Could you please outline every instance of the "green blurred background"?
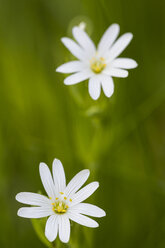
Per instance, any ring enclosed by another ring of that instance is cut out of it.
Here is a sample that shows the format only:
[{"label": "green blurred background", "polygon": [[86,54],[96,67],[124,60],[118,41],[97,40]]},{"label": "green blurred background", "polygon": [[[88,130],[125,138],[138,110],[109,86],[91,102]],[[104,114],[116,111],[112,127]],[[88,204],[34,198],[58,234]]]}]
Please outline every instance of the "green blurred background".
[{"label": "green blurred background", "polygon": [[[77,247],[150,248],[165,248],[165,99],[165,2],[161,0],[156,1],[150,0],[89,0],[0,0],[0,130],[0,232],[0,248],[29,248],[44,247],[34,232],[30,220],[17,217],[16,213],[21,204],[15,201],[15,194],[21,191],[27,191],[36,192],[43,189],[39,176],[38,170],[39,162],[45,162],[51,167],[54,157],[59,158],[64,165],[68,181],[79,171],[85,168],[90,168],[91,175],[88,181],[96,180],[100,181],[100,187],[88,201],[97,205],[106,210],[107,214],[105,218],[99,219],[100,227],[94,230],[80,226],[78,235],[81,241]],[[71,36],[71,27],[81,21],[87,21],[87,30],[96,44],[105,30],[112,23],[120,23],[122,33],[129,31],[135,35],[133,40],[122,56],[134,58],[140,64],[137,69],[130,71],[129,77],[125,79],[114,79],[115,85],[115,94],[108,100],[103,94],[97,102],[90,99],[87,88],[87,82],[68,87],[63,84],[64,76],[55,72],[55,68],[66,61],[71,59],[70,54],[60,41],[63,36]]]}]

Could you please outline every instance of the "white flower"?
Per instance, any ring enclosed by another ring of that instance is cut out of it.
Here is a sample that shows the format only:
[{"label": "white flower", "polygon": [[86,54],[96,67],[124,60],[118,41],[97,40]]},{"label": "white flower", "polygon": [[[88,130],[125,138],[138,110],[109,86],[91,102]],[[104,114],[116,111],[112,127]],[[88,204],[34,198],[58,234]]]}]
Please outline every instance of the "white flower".
[{"label": "white flower", "polygon": [[89,79],[88,87],[90,96],[95,100],[99,98],[101,91],[101,85],[104,93],[107,97],[111,97],[114,91],[114,85],[112,77],[119,77],[123,78],[128,76],[128,71],[124,69],[129,69],[137,67],[137,63],[133,60],[128,58],[117,58],[129,44],[133,37],[132,33],[126,33],[123,35],[116,41],[116,39],[119,33],[119,24],[112,24],[106,31],[100,41],[98,45],[97,50],[94,44],[85,31],[78,27],[73,27],[73,30],[72,30],[74,38],[78,43],[69,38],[62,38],[62,42],[68,49],[78,60],[69,62],[62,65],[56,69],[57,72],[66,73],[75,73],[64,80],[64,84],[69,85],[73,85],[85,80]]},{"label": "white flower", "polygon": [[26,192],[21,192],[16,195],[16,200],[22,203],[31,205],[34,207],[24,207],[19,209],[17,214],[21,217],[28,218],[40,218],[50,216],[47,220],[45,230],[45,234],[47,238],[50,242],[54,241],[59,233],[59,237],[62,242],[67,243],[70,237],[70,223],[69,219],[78,223],[85,226],[94,228],[98,227],[98,223],[85,215],[96,217],[101,217],[105,216],[105,212],[97,206],[90,204],[81,202],[85,200],[99,187],[99,182],[93,182],[84,187],[80,189],[83,184],[85,183],[89,176],[89,170],[87,169],[81,171],[66,185],[66,180],[64,170],[61,162],[57,158],[53,162],[53,179],[48,166],[44,163],[40,163],[39,169],[42,182],[48,197],[39,194]]}]

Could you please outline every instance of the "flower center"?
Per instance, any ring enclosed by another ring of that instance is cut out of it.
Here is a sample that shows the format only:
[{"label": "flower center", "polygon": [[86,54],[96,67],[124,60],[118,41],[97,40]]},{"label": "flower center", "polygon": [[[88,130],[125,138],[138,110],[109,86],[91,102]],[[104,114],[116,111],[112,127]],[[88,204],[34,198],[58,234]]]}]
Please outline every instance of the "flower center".
[{"label": "flower center", "polygon": [[[63,214],[66,213],[69,207],[69,203],[73,202],[72,201],[71,197],[70,199],[66,199],[68,198],[66,196],[62,196],[65,194],[63,192],[59,192],[59,197],[56,197],[54,202],[50,203],[52,204],[52,209],[55,213],[59,214]],[[50,199],[52,200],[51,197]]]},{"label": "flower center", "polygon": [[90,62],[90,66],[93,72],[98,73],[100,73],[106,66],[105,59],[102,57],[96,58],[98,57],[93,57]]},{"label": "flower center", "polygon": [[56,202],[52,203],[53,207],[54,208],[52,208],[55,213],[61,214],[66,213],[67,209],[68,209],[68,205],[63,201],[54,201]]}]

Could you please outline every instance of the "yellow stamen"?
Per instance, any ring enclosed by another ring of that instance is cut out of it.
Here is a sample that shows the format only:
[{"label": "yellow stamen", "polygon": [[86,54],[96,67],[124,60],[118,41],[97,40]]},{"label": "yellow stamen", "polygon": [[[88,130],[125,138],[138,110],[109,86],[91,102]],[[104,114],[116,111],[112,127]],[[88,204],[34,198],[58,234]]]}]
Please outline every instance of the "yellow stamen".
[{"label": "yellow stamen", "polygon": [[67,200],[67,197],[64,197],[65,200]]},{"label": "yellow stamen", "polygon": [[52,210],[57,213],[60,214],[62,214],[66,212],[69,207],[70,206],[66,205],[65,201],[56,201],[51,205],[53,205]]},{"label": "yellow stamen", "polygon": [[70,202],[72,202],[72,199],[70,199]]},{"label": "yellow stamen", "polygon": [[61,192],[59,193],[62,195],[65,193]]},{"label": "yellow stamen", "polygon": [[105,59],[103,57],[97,58],[93,57],[90,61],[92,71],[96,73],[100,73],[106,66]]},{"label": "yellow stamen", "polygon": [[61,210],[62,213],[65,213],[67,211],[65,210]]},{"label": "yellow stamen", "polygon": [[56,197],[55,200],[58,200],[60,198]]}]

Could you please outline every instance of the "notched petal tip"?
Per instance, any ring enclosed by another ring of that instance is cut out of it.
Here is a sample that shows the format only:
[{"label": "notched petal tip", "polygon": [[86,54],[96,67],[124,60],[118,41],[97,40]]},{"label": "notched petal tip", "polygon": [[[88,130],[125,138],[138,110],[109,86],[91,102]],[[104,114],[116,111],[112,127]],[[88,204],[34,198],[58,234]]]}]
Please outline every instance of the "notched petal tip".
[{"label": "notched petal tip", "polygon": [[90,175],[90,170],[89,169],[88,169],[81,170],[85,173],[89,175],[88,176]]},{"label": "notched petal tip", "polygon": [[111,27],[115,27],[116,29],[120,29],[120,28],[119,24],[115,23],[114,23],[109,26]]},{"label": "notched petal tip", "polygon": [[77,26],[74,26],[72,29],[72,31],[73,37],[74,37],[79,34],[81,34],[79,32],[83,33],[82,32],[84,33],[84,29],[83,31],[80,27]]},{"label": "notched petal tip", "polygon": [[89,169],[85,169],[79,172],[82,172],[85,177],[86,174],[87,180],[90,174],[90,170]]},{"label": "notched petal tip", "polygon": [[61,242],[66,244],[67,243],[69,242],[69,239],[63,240],[65,239],[61,240]]},{"label": "notched petal tip", "polygon": [[134,69],[138,67],[138,63],[134,60],[132,60],[132,64],[131,68],[127,68],[130,69]]},{"label": "notched petal tip", "polygon": [[57,163],[58,164],[62,162],[58,159],[56,158],[54,158],[53,163],[54,164],[55,163],[56,164]]},{"label": "notched petal tip", "polygon": [[48,168],[48,167],[44,162],[40,162],[39,167],[39,172],[41,173],[42,170],[46,168]]},{"label": "notched petal tip", "polygon": [[25,218],[22,214],[22,209],[20,209],[22,208],[18,209],[17,214],[19,217],[24,217]]},{"label": "notched petal tip", "polygon": [[19,192],[21,193],[17,193],[15,197],[15,198],[18,202],[22,203],[22,193],[24,192]]},{"label": "notched petal tip", "polygon": [[61,40],[62,43],[66,43],[64,42],[69,38],[66,37],[62,37]]},{"label": "notched petal tip", "polygon": [[106,216],[106,212],[102,209],[100,209],[100,216],[97,217],[102,217]]},{"label": "notched petal tip", "polygon": [[125,73],[125,76],[122,77],[124,78],[128,77],[129,73],[127,70]]},{"label": "notched petal tip", "polygon": [[99,99],[100,95],[98,96],[96,96],[90,95],[93,100],[95,101]]},{"label": "notched petal tip", "polygon": [[20,193],[17,193],[15,197],[16,200],[19,201],[19,197]]},{"label": "notched petal tip", "polygon": [[54,238],[49,237],[49,236],[46,232],[45,234],[45,235],[49,242],[52,242],[56,239]]},{"label": "notched petal tip", "polygon": [[58,169],[62,169],[63,170],[64,169],[62,163],[59,159],[55,158],[53,161],[53,166],[56,171],[57,167]]},{"label": "notched petal tip", "polygon": [[69,44],[67,43],[71,41],[72,43],[72,39],[71,39],[67,37],[63,37],[62,36],[61,41],[66,48],[68,49],[67,45]]},{"label": "notched petal tip", "polygon": [[20,218],[21,217],[20,213],[20,209],[18,209],[17,214]]},{"label": "notched petal tip", "polygon": [[80,30],[81,30],[78,26],[74,26],[72,29],[73,37],[74,35],[74,33]]},{"label": "notched petal tip", "polygon": [[95,210],[94,208],[93,211],[94,213],[95,211],[95,216],[93,215],[95,217],[101,218],[105,216],[106,216],[106,212],[101,208],[96,206]]},{"label": "notched petal tip", "polygon": [[78,173],[76,175],[80,173],[82,173],[82,175],[85,175],[86,173],[87,178],[88,178],[90,174],[90,170],[89,169],[86,169],[82,170]]},{"label": "notched petal tip", "polygon": [[138,64],[135,60],[134,63],[134,68],[138,67]]},{"label": "notched petal tip", "polygon": [[130,32],[123,34],[128,37],[130,40],[130,42],[133,38],[133,34]]},{"label": "notched petal tip", "polygon": [[91,228],[95,228],[99,227],[99,223],[95,221],[96,222],[92,225],[94,226],[91,226]]},{"label": "notched petal tip", "polygon": [[98,222],[95,228],[99,227],[99,226]]},{"label": "notched petal tip", "polygon": [[72,85],[69,79],[67,79],[71,76],[67,77],[64,79],[64,84],[67,85]]},{"label": "notched petal tip", "polygon": [[99,182],[98,181],[94,181],[93,184],[95,184],[95,185],[98,189],[99,185]]},{"label": "notched petal tip", "polygon": [[55,71],[57,72],[64,73],[61,71],[61,67],[63,66],[60,66],[56,68]]},{"label": "notched petal tip", "polygon": [[125,33],[121,36],[119,38],[120,41],[122,41],[121,45],[123,42],[124,41],[126,43],[125,48],[127,47],[132,40],[133,38],[133,34],[130,32],[126,32],[128,33]]},{"label": "notched petal tip", "polygon": [[104,94],[107,96],[105,97],[111,98],[114,93],[114,89],[113,92],[106,92],[106,95],[104,91]]}]

